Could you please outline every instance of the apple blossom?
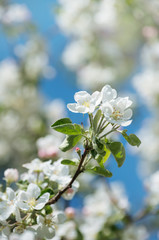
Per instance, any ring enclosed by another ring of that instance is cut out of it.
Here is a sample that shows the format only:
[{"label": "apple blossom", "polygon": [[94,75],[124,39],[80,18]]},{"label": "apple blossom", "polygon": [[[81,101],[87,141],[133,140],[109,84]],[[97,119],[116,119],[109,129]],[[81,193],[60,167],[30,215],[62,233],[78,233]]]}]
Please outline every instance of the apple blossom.
[{"label": "apple blossom", "polygon": [[43,162],[39,159],[37,158],[33,160],[32,161],[31,163],[27,163],[23,164],[23,167],[27,168],[29,171],[29,173],[33,173],[34,172],[38,173],[43,172],[46,166],[51,164],[51,160],[44,162]]},{"label": "apple blossom", "polygon": [[38,226],[37,231],[37,236],[40,238],[44,238],[46,237],[48,239],[52,239],[55,235],[55,229],[54,224],[55,224],[53,220],[53,216],[52,215],[48,215],[44,217],[40,215],[38,215],[37,218],[37,222]]},{"label": "apple blossom", "polygon": [[50,194],[47,192],[40,196],[41,191],[39,187],[35,184],[31,183],[28,186],[27,191],[21,191],[18,196],[18,207],[23,210],[25,211],[34,210],[32,209],[40,210],[44,207],[47,202],[48,202]]},{"label": "apple blossom", "polygon": [[85,114],[86,113],[92,113],[94,112],[96,107],[100,104],[101,100],[101,96],[100,92],[97,91],[95,92],[91,95],[85,91],[81,91],[76,93],[75,92],[74,98],[77,103],[67,104],[68,109],[73,112],[78,113],[78,112],[81,113]]},{"label": "apple blossom", "polygon": [[5,170],[4,173],[5,180],[9,183],[16,182],[18,180],[19,176],[18,170],[17,169],[9,168]]},{"label": "apple blossom", "polygon": [[7,196],[6,200],[0,202],[0,220],[2,221],[6,220],[11,216],[9,215],[14,214],[16,219],[16,221],[21,222],[20,209],[19,211],[18,202],[18,197],[17,197],[15,192],[12,189],[8,187],[6,190],[6,194]]},{"label": "apple blossom", "polygon": [[122,98],[118,97],[117,99],[112,100],[108,102],[107,101],[102,104],[101,109],[104,114],[105,117],[107,121],[112,123],[115,124],[123,126],[127,126],[131,124],[132,120],[129,119],[132,117],[132,111],[129,107],[131,106],[132,102],[128,97]]}]

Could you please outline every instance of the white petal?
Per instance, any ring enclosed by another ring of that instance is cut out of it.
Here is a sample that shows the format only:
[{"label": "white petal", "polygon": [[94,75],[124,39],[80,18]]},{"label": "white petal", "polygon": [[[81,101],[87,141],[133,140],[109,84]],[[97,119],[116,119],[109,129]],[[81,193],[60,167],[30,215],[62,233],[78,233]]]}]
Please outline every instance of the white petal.
[{"label": "white petal", "polygon": [[128,120],[130,121],[126,121],[122,123],[121,122],[121,126],[127,126],[131,124],[132,120]]},{"label": "white petal", "polygon": [[133,101],[131,101],[127,98],[129,97],[121,98],[120,97],[116,99],[117,104],[120,109],[123,110],[124,110],[130,106],[131,106],[132,102]]},{"label": "white petal", "polygon": [[30,208],[28,204],[22,201],[19,201],[17,204],[17,205],[20,209],[24,211],[28,211]]},{"label": "white petal", "polygon": [[22,221],[19,209],[20,208],[16,207],[15,208],[14,212],[15,216],[17,222],[21,222]]},{"label": "white petal", "polygon": [[102,102],[109,101],[116,98],[117,97],[117,93],[115,89],[112,89],[110,85],[107,85],[103,87],[101,92],[102,96]]},{"label": "white petal", "polygon": [[89,108],[82,105],[77,105],[77,110],[79,113],[83,113],[84,114],[89,112]]},{"label": "white petal", "polygon": [[18,201],[27,201],[28,199],[28,194],[26,192],[22,191],[18,194]]},{"label": "white petal", "polygon": [[9,200],[12,201],[15,197],[15,193],[11,188],[7,187],[6,192]]},{"label": "white petal", "polygon": [[111,104],[109,102],[105,102],[105,103],[101,105],[101,109],[103,113],[105,116],[106,117],[110,116],[113,112],[113,108]]},{"label": "white petal", "polygon": [[133,113],[131,109],[126,109],[128,110],[125,110],[123,118],[128,119],[130,119],[131,118]]},{"label": "white petal", "polygon": [[34,208],[37,210],[39,210],[43,208],[48,201],[49,200],[50,194],[48,193],[46,193],[42,195],[36,202],[36,206]]},{"label": "white petal", "polygon": [[90,99],[90,94],[85,91],[80,91],[76,93],[75,92],[74,98],[77,103],[83,103],[85,101],[89,101]]},{"label": "white petal", "polygon": [[35,240],[35,237],[33,232],[31,231],[25,231],[21,236],[21,240],[29,240],[27,239],[31,240]]},{"label": "white petal", "polygon": [[37,224],[39,225],[43,225],[44,223],[44,219],[45,221],[44,217],[43,217],[40,215],[38,215],[37,218]]},{"label": "white petal", "polygon": [[102,97],[101,93],[99,91],[95,91],[91,96],[91,103],[95,105],[96,106],[100,104]]},{"label": "white petal", "polygon": [[31,185],[30,183],[27,189],[27,192],[31,198],[32,198],[32,197],[36,199],[40,194],[41,192],[40,188],[35,184],[31,183]]},{"label": "white petal", "polygon": [[0,205],[0,220],[3,221],[5,220],[13,213],[14,209],[14,205],[9,206],[6,202],[2,202]]},{"label": "white petal", "polygon": [[126,97],[127,101],[126,104],[126,108],[130,107],[131,106],[133,102],[130,100],[129,101],[129,97]]},{"label": "white petal", "polygon": [[78,113],[77,106],[79,105],[75,103],[70,103],[72,104],[67,104],[67,108],[72,112]]}]

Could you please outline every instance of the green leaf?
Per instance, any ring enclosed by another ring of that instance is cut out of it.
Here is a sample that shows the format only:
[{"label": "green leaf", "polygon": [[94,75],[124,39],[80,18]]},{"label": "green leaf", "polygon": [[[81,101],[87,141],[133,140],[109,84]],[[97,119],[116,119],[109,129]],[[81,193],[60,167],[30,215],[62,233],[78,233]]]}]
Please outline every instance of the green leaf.
[{"label": "green leaf", "polygon": [[104,164],[107,160],[109,157],[111,153],[111,152],[104,144],[104,150],[101,152],[100,153],[98,152],[94,149],[91,151],[92,156],[97,162],[100,166],[100,167],[104,168]]},{"label": "green leaf", "polygon": [[104,145],[104,150],[106,153],[102,160],[103,163],[105,163],[108,159],[111,153],[111,151],[105,146]]},{"label": "green leaf", "polygon": [[105,177],[112,177],[112,173],[106,169],[96,166],[95,167],[88,169],[90,168],[86,168],[86,172],[87,170],[88,172],[96,174],[101,175]]},{"label": "green leaf", "polygon": [[103,141],[102,143],[99,139],[95,138],[95,142],[93,143],[93,147],[96,151],[97,152],[102,155],[104,156],[105,155],[104,150],[104,146]]},{"label": "green leaf", "polygon": [[48,192],[48,194],[49,192],[51,196],[52,194],[53,196],[54,192],[51,188],[46,188],[45,190],[44,188],[41,192],[40,196],[44,195],[43,194]]},{"label": "green leaf", "polygon": [[100,121],[101,115],[102,113],[100,109],[96,112],[96,114],[93,120],[93,128],[95,132],[96,132],[96,130],[98,125],[99,119]]},{"label": "green leaf", "polygon": [[68,118],[63,118],[58,120],[53,124],[52,123],[51,127],[59,126],[64,124],[71,123],[73,122]]},{"label": "green leaf", "polygon": [[53,126],[52,124],[52,128],[57,131],[63,133],[67,135],[78,135],[84,133],[84,130],[80,125],[76,124],[68,123],[66,124],[57,125]]},{"label": "green leaf", "polygon": [[78,164],[74,162],[74,161],[66,159],[65,159],[61,161],[61,164],[66,165],[72,165],[76,166]]},{"label": "green leaf", "polygon": [[103,156],[102,156],[99,154],[98,153],[95,157],[96,162],[97,161],[101,168],[104,168],[103,160]]},{"label": "green leaf", "polygon": [[51,214],[53,211],[52,207],[49,205],[45,205],[45,209],[46,215]]},{"label": "green leaf", "polygon": [[64,152],[65,152],[71,149],[81,140],[82,136],[80,135],[68,135],[70,136],[66,136],[66,137],[62,144],[61,144],[59,148]]},{"label": "green leaf", "polygon": [[134,134],[130,134],[129,136],[126,132],[128,130],[123,130],[122,133],[123,136],[127,141],[130,145],[139,147],[141,143],[140,139]]},{"label": "green leaf", "polygon": [[120,142],[113,142],[109,144],[107,144],[107,145],[112,153],[118,165],[118,167],[121,167],[123,164],[125,160],[125,149],[122,143]]}]

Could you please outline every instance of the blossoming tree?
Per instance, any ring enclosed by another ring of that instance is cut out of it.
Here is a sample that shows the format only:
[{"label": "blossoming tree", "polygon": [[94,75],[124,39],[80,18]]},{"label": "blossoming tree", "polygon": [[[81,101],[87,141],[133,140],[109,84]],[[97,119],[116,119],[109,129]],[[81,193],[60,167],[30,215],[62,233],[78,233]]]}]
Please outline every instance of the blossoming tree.
[{"label": "blossoming tree", "polygon": [[[121,167],[125,160],[125,151],[123,143],[111,140],[108,137],[111,132],[120,132],[126,140],[133,146],[139,146],[141,142],[136,135],[132,134],[128,135],[125,130],[121,130],[121,126],[127,126],[131,123],[132,111],[130,108],[132,101],[128,97],[122,98],[117,96],[117,91],[106,84],[100,92],[96,91],[91,95],[85,91],[78,92],[74,95],[76,103],[67,104],[69,110],[77,113],[89,114],[90,129],[85,130],[83,125],[75,124],[68,118],[63,118],[55,122],[52,126],[53,130],[65,134],[66,137],[60,148],[64,153],[79,144],[80,148],[76,147],[77,159],[62,159],[52,162],[51,160],[43,162],[38,159],[36,159],[29,163],[22,165],[29,170],[21,175],[20,180],[17,184],[18,189],[15,192],[10,185],[11,183],[17,181],[18,175],[17,170],[13,169],[8,169],[4,172],[6,184],[5,192],[1,192],[0,213],[1,231],[4,238],[11,237],[22,232],[22,235],[18,235],[20,238],[30,233],[33,239],[55,239],[60,236],[60,225],[65,219],[64,212],[57,210],[57,202],[62,198],[69,200],[73,197],[79,187],[77,177],[85,172],[96,174],[107,178],[113,175],[104,165],[112,153],[119,167]],[[120,203],[120,199],[116,202],[115,198],[111,197],[109,204],[113,203],[120,213],[114,224],[121,221],[124,225],[122,229],[118,229],[113,233],[115,237],[125,234],[125,225],[132,223],[135,221],[125,210]],[[81,238],[85,231],[82,226],[77,226],[74,230]],[[67,208],[65,215],[71,219],[74,215],[73,209]],[[73,166],[72,174],[69,173],[69,166]],[[66,236],[66,239],[77,239],[75,238],[70,238]],[[72,224],[69,220],[66,224]],[[55,230],[57,227],[57,234]]]}]

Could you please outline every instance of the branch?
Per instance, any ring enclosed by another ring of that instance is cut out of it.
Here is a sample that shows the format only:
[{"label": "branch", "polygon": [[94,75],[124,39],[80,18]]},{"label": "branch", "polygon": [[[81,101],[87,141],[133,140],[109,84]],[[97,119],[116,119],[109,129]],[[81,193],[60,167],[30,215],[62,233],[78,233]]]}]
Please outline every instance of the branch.
[{"label": "branch", "polygon": [[62,194],[68,190],[70,188],[71,188],[73,183],[81,172],[84,170],[82,169],[81,168],[83,163],[85,159],[85,158],[89,152],[90,151],[90,147],[89,149],[88,145],[86,145],[85,149],[81,157],[79,165],[74,175],[71,180],[65,188],[62,189],[64,190],[61,190],[52,198],[46,203],[46,205],[50,205],[55,203],[61,198]]}]

